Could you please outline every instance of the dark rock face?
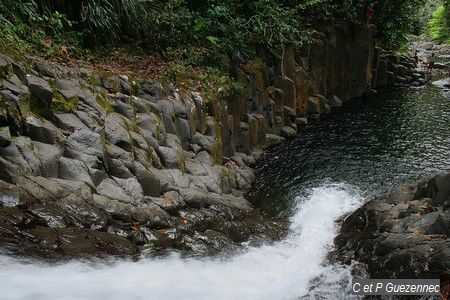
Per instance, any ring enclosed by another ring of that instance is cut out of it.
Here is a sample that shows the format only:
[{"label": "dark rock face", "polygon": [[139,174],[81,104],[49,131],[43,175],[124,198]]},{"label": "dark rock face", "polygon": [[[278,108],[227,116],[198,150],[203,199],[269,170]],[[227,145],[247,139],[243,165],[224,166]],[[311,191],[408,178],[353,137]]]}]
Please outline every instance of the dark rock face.
[{"label": "dark rock face", "polygon": [[335,240],[337,250],[334,254],[337,258],[348,262],[353,258],[367,265],[370,275],[374,278],[450,278],[450,173],[435,176],[428,180],[415,184],[399,186],[391,190],[388,195],[371,200],[362,207],[345,219],[340,233]]}]

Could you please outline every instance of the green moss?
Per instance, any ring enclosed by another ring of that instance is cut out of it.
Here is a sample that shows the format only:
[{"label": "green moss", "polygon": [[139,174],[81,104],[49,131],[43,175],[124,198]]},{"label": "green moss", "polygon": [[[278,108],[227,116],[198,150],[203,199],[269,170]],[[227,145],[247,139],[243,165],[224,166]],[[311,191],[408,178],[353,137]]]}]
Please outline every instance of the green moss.
[{"label": "green moss", "polygon": [[14,103],[8,103],[10,104],[6,104],[7,115],[9,119],[10,118],[14,120],[10,126],[10,129],[12,129],[12,132],[16,132],[17,134],[21,134],[23,133],[25,128],[24,125],[24,117],[27,115],[21,113],[20,104]]},{"label": "green moss", "polygon": [[221,166],[221,173],[222,177],[224,177],[228,179],[228,181],[232,186],[236,185],[237,175],[237,171],[234,169],[229,167],[223,166]]},{"label": "green moss", "polygon": [[29,94],[24,94],[26,95],[22,95],[19,100],[18,107],[22,116],[26,116],[30,110],[31,108],[31,95]]},{"label": "green moss", "polygon": [[212,162],[215,164],[220,164],[220,166],[223,162],[223,144],[222,139],[221,128],[220,124],[216,123],[215,134],[216,132],[215,142],[213,145],[212,154],[211,152],[212,158]]},{"label": "green moss", "polygon": [[113,85],[113,92],[116,93],[120,93],[121,91],[121,86],[119,82],[114,82]]},{"label": "green moss", "polygon": [[3,95],[0,95],[0,117],[6,117],[7,115],[8,109],[5,99]]},{"label": "green moss", "polygon": [[132,78],[130,78],[129,81],[130,84],[132,89],[132,94],[134,95],[138,95],[140,90],[141,90],[141,86],[139,82],[136,80]]},{"label": "green moss", "polygon": [[91,73],[88,77],[86,81],[87,81],[87,83],[94,87],[97,86],[99,86],[101,83],[99,79],[97,74],[93,73]]},{"label": "green moss", "polygon": [[185,160],[185,156],[183,151],[178,151],[177,156],[177,161],[179,168],[182,172],[184,172],[186,171]]},{"label": "green moss", "polygon": [[140,129],[136,121],[136,120],[131,121],[127,119],[124,119],[124,122],[127,130],[129,131],[133,131],[139,133],[140,131]]},{"label": "green moss", "polygon": [[53,91],[53,95],[52,104],[51,110],[54,112],[65,112],[67,113],[76,111],[76,110],[78,106],[79,98],[76,96],[66,99],[61,93],[57,91]]},{"label": "green moss", "polygon": [[13,68],[11,64],[7,64],[4,66],[0,66],[0,78],[4,78],[5,79],[9,77],[13,74]]},{"label": "green moss", "polygon": [[154,137],[158,140],[160,140],[161,136],[161,128],[164,128],[164,125],[162,120],[156,114],[152,113],[150,115],[155,123],[156,123],[157,127],[155,134],[156,136]]},{"label": "green moss", "polygon": [[99,94],[97,94],[95,100],[96,98],[96,102],[108,113],[110,113],[114,111],[113,107],[112,106],[105,96],[103,96]]}]

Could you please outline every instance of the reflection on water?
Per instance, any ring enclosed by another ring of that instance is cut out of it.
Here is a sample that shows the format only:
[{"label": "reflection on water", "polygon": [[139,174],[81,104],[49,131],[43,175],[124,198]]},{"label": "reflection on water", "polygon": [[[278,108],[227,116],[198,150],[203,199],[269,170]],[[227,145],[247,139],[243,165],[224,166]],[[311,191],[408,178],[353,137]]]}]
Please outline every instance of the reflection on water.
[{"label": "reflection on water", "polygon": [[394,184],[415,180],[446,169],[450,169],[450,99],[444,97],[441,89],[431,85],[421,89],[399,90],[387,91],[363,100],[349,103],[331,115],[303,129],[298,137],[271,151],[258,171],[257,177],[259,181],[250,195],[252,201],[259,206],[279,213],[289,211],[290,203],[294,196],[301,194],[308,188],[320,185],[327,182],[343,182],[359,187],[366,196],[385,191]]}]

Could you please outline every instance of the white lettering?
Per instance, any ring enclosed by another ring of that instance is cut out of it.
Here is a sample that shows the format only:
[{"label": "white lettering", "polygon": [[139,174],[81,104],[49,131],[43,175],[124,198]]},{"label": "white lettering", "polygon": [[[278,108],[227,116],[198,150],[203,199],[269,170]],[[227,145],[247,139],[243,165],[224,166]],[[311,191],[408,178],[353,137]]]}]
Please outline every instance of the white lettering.
[{"label": "white lettering", "polygon": [[378,292],[378,290],[383,288],[383,283],[379,282],[377,282],[376,287],[375,293],[376,292]]}]

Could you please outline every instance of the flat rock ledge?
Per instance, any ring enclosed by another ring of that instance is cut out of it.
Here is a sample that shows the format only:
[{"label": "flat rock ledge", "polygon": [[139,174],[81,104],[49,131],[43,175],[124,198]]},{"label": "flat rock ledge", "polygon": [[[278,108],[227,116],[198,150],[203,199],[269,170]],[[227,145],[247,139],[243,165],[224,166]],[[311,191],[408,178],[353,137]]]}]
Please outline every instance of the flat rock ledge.
[{"label": "flat rock ledge", "polygon": [[450,275],[450,171],[421,182],[394,187],[388,194],[371,200],[344,219],[340,234],[335,239],[336,249],[332,256],[336,259],[349,263],[354,259],[366,266],[371,278],[438,278],[448,282]]}]

